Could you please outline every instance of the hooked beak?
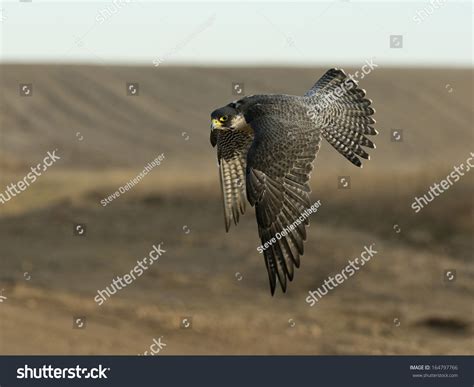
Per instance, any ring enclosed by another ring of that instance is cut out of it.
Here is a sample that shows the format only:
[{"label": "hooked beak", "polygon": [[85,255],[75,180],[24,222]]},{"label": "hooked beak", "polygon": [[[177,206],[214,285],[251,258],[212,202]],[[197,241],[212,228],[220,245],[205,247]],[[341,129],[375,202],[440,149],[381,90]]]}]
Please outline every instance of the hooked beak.
[{"label": "hooked beak", "polygon": [[212,119],[211,124],[211,128],[212,130],[219,129],[224,129],[222,128],[222,124],[219,120],[215,119]]}]

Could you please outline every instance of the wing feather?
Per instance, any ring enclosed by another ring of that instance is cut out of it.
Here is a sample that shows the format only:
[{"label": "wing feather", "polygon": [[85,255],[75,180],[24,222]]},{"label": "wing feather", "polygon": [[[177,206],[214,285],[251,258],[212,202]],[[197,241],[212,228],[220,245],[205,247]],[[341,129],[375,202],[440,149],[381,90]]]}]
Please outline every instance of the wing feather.
[{"label": "wing feather", "polygon": [[285,293],[287,286],[287,282],[294,278],[294,267],[300,267],[300,257],[304,251],[303,243],[306,238],[306,226],[310,224],[308,218],[300,220],[302,213],[311,206],[309,180],[313,161],[318,151],[321,137],[317,129],[309,130],[305,121],[300,119],[290,122],[284,117],[278,116],[273,110],[272,114],[253,120],[250,124],[255,133],[255,139],[249,150],[247,164],[247,194],[249,202],[255,206],[259,235],[263,246],[270,243],[269,247],[263,250],[264,258],[270,281],[270,291],[274,294],[276,283],[280,283],[281,288]]},{"label": "wing feather", "polygon": [[221,189],[223,198],[225,229],[228,231],[233,220],[236,225],[240,219],[240,214],[244,214],[246,209],[246,159],[247,153],[253,138],[250,134],[239,131],[231,131],[213,130],[211,133],[211,144],[217,147],[217,152],[219,164]]}]

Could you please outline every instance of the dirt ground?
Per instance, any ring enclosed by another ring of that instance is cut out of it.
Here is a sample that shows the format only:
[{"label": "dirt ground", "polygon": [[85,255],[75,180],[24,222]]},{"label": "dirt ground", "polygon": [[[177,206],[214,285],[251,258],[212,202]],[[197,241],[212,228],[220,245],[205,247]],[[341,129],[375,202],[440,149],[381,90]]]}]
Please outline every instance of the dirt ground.
[{"label": "dirt ground", "polygon": [[[238,225],[225,234],[215,150],[209,145],[209,112],[237,98],[232,92],[233,81],[245,82],[245,94],[266,93],[303,94],[326,69],[290,68],[154,68],[99,66],[1,65],[0,193],[24,176],[54,148],[61,158],[24,192],[0,207],[0,323],[0,354],[138,354],[148,350],[155,337],[167,344],[159,355],[186,354],[472,354],[474,277],[472,249],[474,181],[469,173],[417,214],[411,208],[411,203],[468,158],[473,149],[473,74],[472,70],[379,68],[361,82],[377,111],[377,148],[362,169],[356,169],[326,143],[316,160],[312,181],[312,198],[323,204],[312,217],[302,264],[286,294],[270,295],[263,258],[255,248],[260,245],[252,207]],[[319,288],[327,277],[336,274],[373,242],[378,252],[367,265],[311,307],[305,302],[309,290]],[[159,242],[166,251],[150,269],[99,307],[94,299],[98,291],[109,285],[114,277],[127,273]],[[162,152],[166,159],[131,190],[104,207],[99,202],[139,173],[143,167]],[[139,82],[141,92],[136,98],[126,95],[126,83]],[[33,97],[19,96],[19,83],[33,84]],[[338,189],[339,176],[351,176],[351,189]],[[75,224],[86,225],[85,236],[73,235]],[[401,131],[403,141],[393,141],[391,130]],[[72,320],[83,318],[82,330]],[[451,281],[446,276],[446,271],[456,272]],[[185,329],[183,318],[191,323]]]}]

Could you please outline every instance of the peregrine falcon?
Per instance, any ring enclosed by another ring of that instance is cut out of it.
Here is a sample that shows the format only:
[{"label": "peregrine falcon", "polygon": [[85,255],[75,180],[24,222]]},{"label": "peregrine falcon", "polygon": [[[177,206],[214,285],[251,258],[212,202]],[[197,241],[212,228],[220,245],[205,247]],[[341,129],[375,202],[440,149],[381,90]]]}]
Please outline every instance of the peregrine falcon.
[{"label": "peregrine falcon", "polygon": [[[280,95],[254,95],[242,98],[212,112],[210,140],[213,147],[217,146],[226,232],[230,227],[231,221],[238,223],[240,214],[244,214],[247,200],[255,209],[259,235],[263,246],[280,232],[281,238],[268,245],[263,254],[269,278],[271,294],[274,295],[277,279],[284,293],[287,287],[287,280],[292,281],[294,274],[294,267],[298,268],[304,251],[303,243],[306,239],[306,228],[309,224],[308,218],[301,222],[294,223],[310,205],[310,192],[309,181],[313,162],[319,150],[323,138],[354,165],[362,167],[360,158],[369,159],[369,155],[362,147],[375,148],[374,143],[365,136],[378,134],[373,126],[375,110],[370,106],[372,101],[365,98],[365,91],[359,88],[356,82],[341,70],[335,68],[327,71],[304,96]],[[292,229],[283,236],[281,232],[291,225]]]}]

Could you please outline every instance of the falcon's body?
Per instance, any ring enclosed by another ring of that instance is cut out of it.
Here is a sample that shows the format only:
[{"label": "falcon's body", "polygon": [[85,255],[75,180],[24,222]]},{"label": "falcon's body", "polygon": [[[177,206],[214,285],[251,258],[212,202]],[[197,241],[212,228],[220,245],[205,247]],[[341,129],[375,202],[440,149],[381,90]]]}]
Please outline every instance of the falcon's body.
[{"label": "falcon's body", "polygon": [[370,158],[361,146],[376,147],[364,136],[378,134],[371,125],[376,122],[371,116],[375,111],[370,107],[371,101],[364,98],[365,92],[361,89],[340,70],[330,69],[305,96],[273,95],[256,95],[243,98],[214,111],[212,115],[211,144],[217,148],[224,205],[225,225],[228,232],[232,219],[236,225],[240,215],[245,212],[246,199],[255,207],[259,233],[263,245],[288,226],[294,225],[294,229],[263,251],[270,282],[271,292],[274,293],[277,277],[283,291],[286,291],[287,279],[293,280],[294,266],[299,267],[300,257],[304,252],[303,243],[306,238],[306,227],[309,223],[307,218],[302,222],[296,222],[302,213],[311,206],[309,180],[313,161],[318,151],[323,137],[353,164],[361,166],[360,158]]}]

